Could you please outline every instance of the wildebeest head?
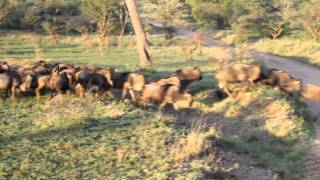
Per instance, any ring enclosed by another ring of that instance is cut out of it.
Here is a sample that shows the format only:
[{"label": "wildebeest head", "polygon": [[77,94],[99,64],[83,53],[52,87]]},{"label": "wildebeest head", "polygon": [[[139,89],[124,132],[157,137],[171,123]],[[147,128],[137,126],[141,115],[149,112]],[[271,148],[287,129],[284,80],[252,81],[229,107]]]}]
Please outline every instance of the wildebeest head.
[{"label": "wildebeest head", "polygon": [[0,72],[4,72],[9,70],[9,68],[10,68],[8,63],[5,61],[0,61]]},{"label": "wildebeest head", "polygon": [[59,75],[59,69],[60,68],[56,67],[52,69],[52,73],[51,74],[52,76],[56,76]]},{"label": "wildebeest head", "polygon": [[130,82],[132,86],[132,89],[136,91],[140,91],[138,92],[142,91],[143,87],[145,84],[145,79],[144,75],[139,74],[131,73],[129,79]]},{"label": "wildebeest head", "polygon": [[182,69],[177,70],[175,73],[175,75],[179,77],[180,80],[200,80],[202,79],[201,70],[196,66],[194,66],[194,67]]},{"label": "wildebeest head", "polygon": [[112,68],[105,68],[99,71],[99,73],[103,75],[107,80],[108,83],[112,86],[113,86],[113,82],[112,79],[113,73],[116,71]]},{"label": "wildebeest head", "polygon": [[287,85],[285,87],[281,87],[287,92],[299,92],[302,88],[302,84],[300,79],[293,78],[289,81],[288,81]]}]

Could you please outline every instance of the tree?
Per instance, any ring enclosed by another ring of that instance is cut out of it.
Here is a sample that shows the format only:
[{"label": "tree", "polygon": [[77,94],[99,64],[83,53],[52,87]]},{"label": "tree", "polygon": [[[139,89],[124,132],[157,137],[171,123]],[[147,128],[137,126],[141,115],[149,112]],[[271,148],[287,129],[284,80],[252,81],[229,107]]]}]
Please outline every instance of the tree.
[{"label": "tree", "polygon": [[289,24],[290,14],[300,3],[301,5],[301,0],[273,0],[271,13],[267,16],[267,28],[268,28],[271,35],[272,39],[276,39],[277,38],[287,29]]},{"label": "tree", "polygon": [[291,17],[291,22],[294,26],[299,28],[303,28],[307,35],[308,35],[315,41],[317,41],[319,37],[320,31],[320,0],[316,0],[314,1],[310,1],[312,2],[306,1],[305,3],[301,4],[299,8],[294,12],[292,18]]},{"label": "tree", "polygon": [[4,0],[0,2],[0,23],[9,15],[11,7],[7,5],[9,5],[9,2],[6,0]]},{"label": "tree", "polygon": [[144,0],[142,8],[143,16],[147,16],[149,18],[155,19],[159,22],[163,24],[165,26],[182,25],[186,24],[188,19],[190,19],[188,12],[189,9],[184,1],[178,0]]},{"label": "tree", "polygon": [[129,15],[126,5],[124,1],[123,0],[120,4],[120,6],[116,12],[117,15],[119,20],[120,30],[120,34],[119,32],[120,37],[119,41],[120,43],[120,47],[123,47],[124,45],[124,37],[126,28],[128,23],[130,19],[129,20]]},{"label": "tree", "polygon": [[131,20],[135,34],[137,42],[137,47],[140,58],[140,65],[142,68],[146,68],[148,66],[152,63],[150,53],[149,47],[146,40],[146,36],[144,31],[143,29],[143,25],[140,18],[135,1],[133,0],[125,0],[127,7]]},{"label": "tree", "polygon": [[109,0],[82,0],[81,6],[81,10],[83,14],[87,15],[89,17],[97,23],[97,29],[100,39],[99,37],[100,43],[100,47],[103,47],[108,44],[108,37],[113,27],[112,26],[115,20],[115,12],[119,7],[119,1]]},{"label": "tree", "polygon": [[21,23],[20,20],[23,16],[24,7],[23,6],[23,2],[22,2],[18,0],[1,0],[0,3],[0,24],[10,28],[15,27],[19,28]]},{"label": "tree", "polygon": [[192,13],[193,17],[199,24],[203,26],[221,29],[228,27],[230,27],[231,23],[230,24],[233,8],[232,10],[233,1],[235,0],[187,0],[188,4],[190,5],[192,9]]},{"label": "tree", "polygon": [[[279,23],[280,18],[278,18],[277,14],[278,12],[276,8],[274,8],[272,1],[258,0],[240,0],[234,2],[233,8],[232,23],[232,28],[236,33],[236,42],[243,42],[253,38],[267,37],[270,36],[270,30],[274,32],[274,36],[280,36],[276,33],[281,33],[282,24]],[[279,29],[275,29],[280,25]]]}]

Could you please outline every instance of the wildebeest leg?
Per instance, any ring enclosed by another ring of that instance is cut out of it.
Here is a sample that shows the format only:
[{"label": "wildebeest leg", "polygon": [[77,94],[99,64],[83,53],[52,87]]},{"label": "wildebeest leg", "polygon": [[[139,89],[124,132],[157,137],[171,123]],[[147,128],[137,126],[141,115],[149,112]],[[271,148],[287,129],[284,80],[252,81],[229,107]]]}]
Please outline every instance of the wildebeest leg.
[{"label": "wildebeest leg", "polygon": [[134,91],[131,89],[129,89],[129,92],[133,102],[136,102],[136,97],[135,99]]},{"label": "wildebeest leg", "polygon": [[222,91],[227,94],[227,95],[232,97],[232,95],[228,89],[227,87],[227,83],[223,81],[224,82],[219,82],[218,85],[220,90],[224,90]]},{"label": "wildebeest leg", "polygon": [[10,91],[9,93],[10,89],[6,89],[5,92],[6,97],[9,98],[10,96]]},{"label": "wildebeest leg", "polygon": [[163,101],[163,102],[159,105],[158,110],[160,114],[166,105],[168,103],[164,101]]},{"label": "wildebeest leg", "polygon": [[254,88],[254,84],[253,80],[248,80],[248,89],[251,90],[252,90],[253,86]]},{"label": "wildebeest leg", "polygon": [[128,89],[124,87],[122,93],[122,99],[124,99],[126,97]]},{"label": "wildebeest leg", "polygon": [[110,90],[108,90],[104,92],[104,96],[109,96],[107,97],[113,98],[114,97]]},{"label": "wildebeest leg", "polygon": [[15,89],[17,89],[13,86],[12,88],[11,86],[11,99],[13,99],[14,101],[15,97]]},{"label": "wildebeest leg", "polygon": [[80,97],[84,97],[85,93],[85,88],[79,83],[78,83],[75,88],[76,94],[80,96]]},{"label": "wildebeest leg", "polygon": [[147,104],[149,100],[149,99],[144,96],[143,93],[142,93],[140,97],[139,102],[135,104],[137,104],[139,106],[145,107]]},{"label": "wildebeest leg", "polygon": [[35,91],[36,99],[40,99],[41,93],[40,94],[41,88],[36,88]]},{"label": "wildebeest leg", "polygon": [[227,95],[232,97],[232,95],[226,85],[225,87],[224,85],[223,90],[226,94],[229,94]]}]

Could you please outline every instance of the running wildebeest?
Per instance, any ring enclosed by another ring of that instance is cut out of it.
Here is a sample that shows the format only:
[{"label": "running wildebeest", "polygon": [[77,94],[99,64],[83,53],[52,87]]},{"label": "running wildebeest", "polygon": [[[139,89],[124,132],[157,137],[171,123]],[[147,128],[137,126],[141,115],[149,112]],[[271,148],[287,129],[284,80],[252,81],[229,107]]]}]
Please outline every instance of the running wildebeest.
[{"label": "running wildebeest", "polygon": [[143,106],[146,106],[150,101],[155,102],[160,104],[160,109],[164,107],[168,104],[172,104],[175,110],[176,109],[187,108],[191,106],[192,101],[192,97],[190,94],[186,93],[181,93],[178,87],[174,85],[168,84],[164,85],[160,85],[156,83],[153,83],[145,85],[142,91],[140,100],[139,104]]},{"label": "running wildebeest", "polygon": [[200,70],[196,65],[195,67],[182,69],[177,70],[171,77],[165,79],[161,79],[155,82],[158,83],[156,84],[163,85],[170,84],[179,87],[179,91],[182,93],[186,91],[194,82],[199,81],[202,79],[202,74]]},{"label": "running wildebeest", "polygon": [[218,82],[218,85],[220,89],[221,89],[230,96],[232,96],[227,86],[229,84],[227,83],[243,82],[247,82],[249,83],[249,87],[251,87],[254,85],[254,81],[258,80],[261,76],[262,68],[261,70],[261,65],[256,65],[240,64],[236,64],[229,67],[227,68],[219,71],[215,74],[215,78]]},{"label": "running wildebeest", "polygon": [[300,93],[301,96],[307,99],[311,99],[315,100],[320,101],[320,86],[315,85],[311,84],[306,84],[302,89]]},{"label": "running wildebeest", "polygon": [[128,92],[129,92],[133,102],[136,102],[136,98],[134,94],[134,92],[141,92],[145,83],[145,79],[143,75],[134,73],[126,72],[114,72],[112,75],[113,88],[119,89],[123,89],[122,92],[122,98],[125,98]]},{"label": "running wildebeest", "polygon": [[274,87],[277,87],[286,92],[290,93],[299,92],[301,89],[301,82],[300,80],[293,77],[288,73],[287,72],[274,69],[272,69],[265,71],[263,74],[263,78],[261,82],[264,84],[270,85]]},{"label": "running wildebeest", "polygon": [[114,70],[111,68],[108,69],[104,69],[96,71],[86,70],[80,71],[76,73],[76,79],[78,83],[76,87],[77,94],[81,96],[82,98],[85,94],[85,92],[94,86],[98,87],[99,90],[98,90],[100,94],[107,95],[112,97],[111,89],[113,85],[112,76]]}]

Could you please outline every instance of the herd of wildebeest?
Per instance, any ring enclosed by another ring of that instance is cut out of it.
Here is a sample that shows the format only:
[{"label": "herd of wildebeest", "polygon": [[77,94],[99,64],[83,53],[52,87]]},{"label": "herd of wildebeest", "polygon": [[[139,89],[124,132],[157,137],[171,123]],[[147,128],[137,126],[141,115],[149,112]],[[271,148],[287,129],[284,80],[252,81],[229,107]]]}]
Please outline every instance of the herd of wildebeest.
[{"label": "herd of wildebeest", "polygon": [[[130,72],[119,72],[112,68],[84,66],[82,67],[76,67],[72,64],[56,63],[52,64],[42,60],[35,63],[21,66],[11,65],[5,61],[0,61],[0,90],[4,90],[9,97],[14,98],[22,92],[34,93],[37,98],[41,97],[41,93],[49,92],[55,95],[60,95],[65,92],[75,92],[78,96],[83,97],[89,94],[93,94],[103,96],[113,96],[111,89],[122,89],[122,98],[126,98],[128,92],[136,106],[145,106],[152,102],[159,104],[160,109],[169,104],[171,104],[175,109],[188,108],[191,106],[193,97],[189,92],[189,88],[193,83],[202,80],[202,74],[198,66],[177,70],[169,77],[150,82],[147,82],[147,78],[143,74]],[[301,81],[286,72],[274,69],[268,69],[258,64],[234,64],[217,71],[214,77],[217,82],[219,87],[219,91],[232,97],[236,91],[235,88],[232,93],[228,88],[228,83],[242,82],[246,83],[245,89],[249,90],[257,84],[269,85],[280,89],[288,93],[297,93],[303,97],[320,101],[320,87],[311,84],[303,85]]]}]

